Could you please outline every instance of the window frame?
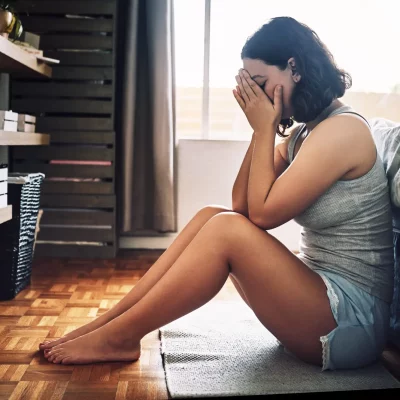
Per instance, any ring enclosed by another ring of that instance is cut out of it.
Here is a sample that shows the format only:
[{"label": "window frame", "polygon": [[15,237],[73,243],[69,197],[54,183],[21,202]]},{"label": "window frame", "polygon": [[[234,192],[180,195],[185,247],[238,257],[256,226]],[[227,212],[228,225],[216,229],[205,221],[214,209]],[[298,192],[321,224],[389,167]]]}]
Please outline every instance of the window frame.
[{"label": "window frame", "polygon": [[211,0],[205,0],[205,9],[204,32],[204,47],[203,80],[202,108],[201,127],[202,125],[201,134],[201,140],[210,140],[210,90],[209,86],[210,82],[210,48],[211,14]]}]

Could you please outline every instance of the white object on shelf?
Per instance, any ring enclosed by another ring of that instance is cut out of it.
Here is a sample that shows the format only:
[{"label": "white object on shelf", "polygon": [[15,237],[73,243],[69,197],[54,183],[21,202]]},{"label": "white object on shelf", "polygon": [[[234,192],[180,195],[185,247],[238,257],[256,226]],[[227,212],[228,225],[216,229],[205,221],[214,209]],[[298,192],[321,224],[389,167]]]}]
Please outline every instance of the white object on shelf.
[{"label": "white object on shelf", "polygon": [[36,58],[41,61],[51,64],[59,64],[60,62],[60,60],[55,59],[47,57],[37,55]]},{"label": "white object on shelf", "polygon": [[27,132],[34,133],[35,131],[35,127],[36,117],[34,116],[29,115],[25,114],[19,114],[18,117],[18,126],[17,128],[19,132]]},{"label": "white object on shelf", "polygon": [[0,110],[0,119],[10,121],[17,121],[18,119],[18,113],[14,112],[11,110]]},{"label": "white object on shelf", "polygon": [[23,126],[23,130],[18,127],[18,131],[23,132],[31,133],[35,133],[36,129],[36,128],[35,124],[26,124]]},{"label": "white object on shelf", "polygon": [[8,196],[7,194],[3,194],[1,195],[0,196],[0,208],[4,208],[7,207]]},{"label": "white object on shelf", "polygon": [[3,195],[8,193],[8,182],[6,181],[0,181],[0,195]]},{"label": "white object on shelf", "polygon": [[1,166],[1,163],[0,166],[0,181],[6,181],[8,178],[8,167]]},{"label": "white object on shelf", "polygon": [[17,132],[18,126],[18,122],[16,121],[12,121],[2,120],[4,121],[0,121],[0,130],[4,131],[13,132]]},{"label": "white object on shelf", "polygon": [[36,123],[36,116],[25,114],[19,114],[25,117],[25,122],[32,123]]},{"label": "white object on shelf", "polygon": [[0,130],[7,131],[17,131],[18,125],[18,113],[13,112],[10,110],[0,110]]}]

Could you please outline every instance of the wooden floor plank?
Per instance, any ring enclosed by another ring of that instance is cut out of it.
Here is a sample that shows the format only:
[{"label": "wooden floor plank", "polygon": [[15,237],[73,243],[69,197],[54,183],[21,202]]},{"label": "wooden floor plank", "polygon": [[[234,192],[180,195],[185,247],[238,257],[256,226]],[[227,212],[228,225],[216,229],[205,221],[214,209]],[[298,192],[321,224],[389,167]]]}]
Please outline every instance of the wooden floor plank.
[{"label": "wooden floor plank", "polygon": [[[36,258],[33,266],[31,285],[18,294],[13,300],[0,302],[0,399],[78,400],[83,399],[109,400],[142,399],[169,399],[160,350],[158,330],[149,333],[142,340],[142,357],[134,363],[119,362],[88,365],[64,365],[50,364],[37,349],[40,342],[46,338],[58,338],[91,321],[111,308],[131,290],[163,252],[159,250],[134,250],[121,252],[115,260],[63,259]],[[382,355],[382,360],[387,369],[400,380],[400,351],[389,345]],[[229,279],[223,288],[213,300],[234,302],[242,300]]]}]

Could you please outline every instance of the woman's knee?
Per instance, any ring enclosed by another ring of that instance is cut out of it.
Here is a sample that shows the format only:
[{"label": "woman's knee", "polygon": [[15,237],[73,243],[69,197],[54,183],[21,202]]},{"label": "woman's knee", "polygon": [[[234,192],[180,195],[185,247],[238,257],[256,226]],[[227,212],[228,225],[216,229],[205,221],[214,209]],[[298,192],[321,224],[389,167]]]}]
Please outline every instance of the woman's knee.
[{"label": "woman's knee", "polygon": [[207,219],[209,219],[218,214],[225,212],[232,212],[232,209],[229,208],[224,206],[216,205],[207,205],[199,210],[196,214],[206,218]]}]

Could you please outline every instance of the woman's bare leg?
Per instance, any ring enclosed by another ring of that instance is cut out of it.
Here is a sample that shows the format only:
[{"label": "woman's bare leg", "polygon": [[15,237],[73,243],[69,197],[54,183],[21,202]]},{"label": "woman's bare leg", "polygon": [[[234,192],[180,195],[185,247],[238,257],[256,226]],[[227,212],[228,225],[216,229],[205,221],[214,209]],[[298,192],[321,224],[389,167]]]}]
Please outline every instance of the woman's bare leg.
[{"label": "woman's bare leg", "polygon": [[212,217],[199,232],[168,271],[139,302],[119,316],[92,332],[54,347],[49,352],[47,360],[54,363],[73,364],[113,361],[131,361],[139,359],[141,350],[140,342],[145,335],[197,309],[212,299],[220,292],[230,273],[235,276],[252,304],[252,309],[259,320],[288,350],[303,361],[321,366],[322,362],[322,349],[320,338],[337,327],[326,292],[326,287],[322,279],[278,240],[243,216],[233,212],[225,212]]},{"label": "woman's bare leg", "polygon": [[[129,293],[123,298],[112,308],[94,320],[71,332],[59,339],[50,341],[45,341],[39,345],[39,350],[48,349],[56,345],[75,338],[92,331],[102,326],[129,309],[141,299],[161,278],[166,273],[205,224],[209,220],[215,215],[222,212],[233,211],[225,207],[215,205],[211,205],[203,208],[198,211],[168,248],[150,268]],[[233,282],[245,302],[248,302],[236,280],[231,276]]]}]

